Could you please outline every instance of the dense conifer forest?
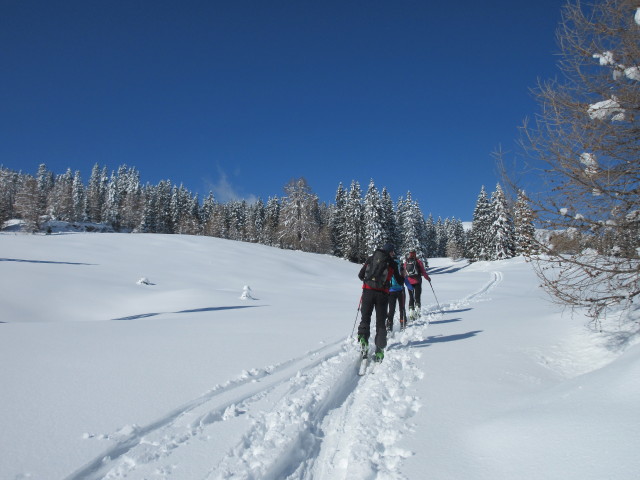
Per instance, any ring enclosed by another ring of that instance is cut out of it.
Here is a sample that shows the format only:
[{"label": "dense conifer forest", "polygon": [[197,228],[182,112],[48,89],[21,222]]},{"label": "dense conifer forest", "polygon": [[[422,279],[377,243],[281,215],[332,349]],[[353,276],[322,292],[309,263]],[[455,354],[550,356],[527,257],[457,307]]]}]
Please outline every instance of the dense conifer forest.
[{"label": "dense conifer forest", "polygon": [[362,262],[379,246],[391,241],[402,254],[414,249],[420,258],[437,257],[468,258],[472,260],[495,260],[531,252],[535,232],[532,213],[523,192],[511,206],[499,184],[490,197],[482,187],[473,215],[472,228],[466,231],[460,219],[426,217],[409,191],[394,202],[386,188],[379,191],[372,178],[365,192],[357,181],[352,181],[348,188],[339,183],[333,204],[322,203],[304,178],[292,179],[284,188],[284,194],[249,203],[244,200],[218,202],[212,192],[202,198],[170,180],[164,180],[155,185],[140,183],[140,173],[136,168],[123,165],[110,172],[96,163],[85,185],[79,171],[54,174],[42,163],[34,175],[0,167],[0,226],[9,219],[21,219],[27,232],[46,231],[53,221],[68,222],[86,230],[104,230],[120,232],[204,235],[337,256],[353,262]]}]

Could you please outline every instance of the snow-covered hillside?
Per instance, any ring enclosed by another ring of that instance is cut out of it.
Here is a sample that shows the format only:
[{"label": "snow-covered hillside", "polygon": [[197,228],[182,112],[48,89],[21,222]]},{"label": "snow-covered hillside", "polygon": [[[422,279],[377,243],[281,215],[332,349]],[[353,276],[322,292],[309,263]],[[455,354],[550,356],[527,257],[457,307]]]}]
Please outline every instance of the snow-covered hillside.
[{"label": "snow-covered hillside", "polygon": [[356,376],[357,354],[351,339],[360,295],[357,266],[335,258],[205,237],[122,234],[67,234],[48,235],[0,234],[0,364],[0,478],[5,479],[379,479],[635,479],[640,468],[637,451],[640,446],[640,349],[630,328],[596,334],[585,329],[586,319],[562,314],[545,298],[529,265],[521,259],[473,265],[431,258],[433,284],[439,305],[427,284],[423,294],[423,317],[404,332],[393,332],[385,360],[371,375]]}]

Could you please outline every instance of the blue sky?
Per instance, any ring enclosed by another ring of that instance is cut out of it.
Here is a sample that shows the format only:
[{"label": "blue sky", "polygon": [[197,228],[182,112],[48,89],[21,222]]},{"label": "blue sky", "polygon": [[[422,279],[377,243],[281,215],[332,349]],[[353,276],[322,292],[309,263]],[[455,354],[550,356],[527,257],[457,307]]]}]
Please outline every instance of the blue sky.
[{"label": "blue sky", "polygon": [[398,0],[388,1],[263,1],[68,0],[64,1],[0,0],[0,165],[32,174],[42,162],[56,173],[79,170],[86,183],[95,162],[112,170],[123,164],[139,168],[144,183],[168,179],[204,196],[211,189],[220,201],[281,195],[289,179],[304,176],[322,201],[333,202],[338,185],[359,181],[365,192],[371,178],[379,189],[386,186],[394,200],[410,191],[426,214],[470,220],[481,185],[492,191],[499,177],[491,154],[499,147],[512,151],[518,127],[537,110],[529,90],[540,79],[557,75],[555,32],[563,2],[549,0],[523,1],[503,0],[442,2]]}]

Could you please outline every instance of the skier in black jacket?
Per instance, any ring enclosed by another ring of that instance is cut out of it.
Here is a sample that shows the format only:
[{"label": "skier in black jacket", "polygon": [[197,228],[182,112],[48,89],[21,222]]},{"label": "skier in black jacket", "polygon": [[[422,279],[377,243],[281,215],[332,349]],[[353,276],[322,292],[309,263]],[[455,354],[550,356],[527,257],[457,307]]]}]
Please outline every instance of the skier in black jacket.
[{"label": "skier in black jacket", "polygon": [[376,350],[374,360],[380,362],[384,357],[384,349],[387,344],[386,317],[388,312],[389,292],[390,281],[393,276],[399,284],[403,284],[403,278],[400,274],[397,263],[393,260],[394,248],[392,244],[388,243],[379,248],[370,256],[362,267],[358,275],[363,284],[361,311],[361,321],[358,327],[358,340],[364,352],[368,350],[368,340],[370,336],[370,326],[373,309],[376,309],[376,333],[375,340]]}]

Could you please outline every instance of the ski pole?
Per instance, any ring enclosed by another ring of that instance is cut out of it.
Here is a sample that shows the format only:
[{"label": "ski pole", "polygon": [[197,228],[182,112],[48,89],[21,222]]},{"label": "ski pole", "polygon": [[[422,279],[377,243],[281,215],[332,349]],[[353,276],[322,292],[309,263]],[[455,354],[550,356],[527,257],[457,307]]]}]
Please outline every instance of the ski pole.
[{"label": "ski pole", "polygon": [[353,336],[355,330],[355,327],[357,322],[358,314],[360,310],[362,301],[362,295],[361,295],[358,306],[355,318],[354,323],[350,337],[354,337]]},{"label": "ski pole", "polygon": [[434,295],[435,300],[436,298],[436,303],[438,304],[438,308],[442,311],[442,307],[440,305],[432,285],[431,281],[429,281],[429,283],[431,287],[432,291]]}]

